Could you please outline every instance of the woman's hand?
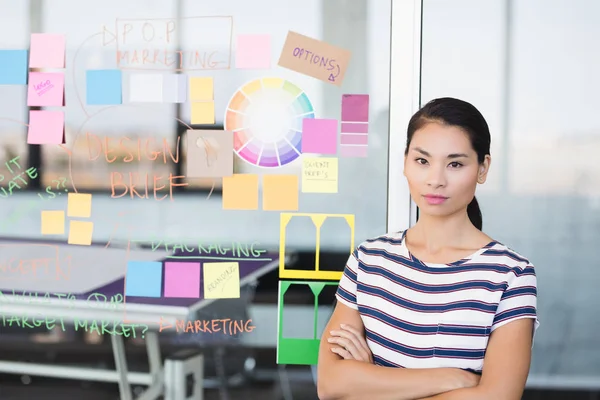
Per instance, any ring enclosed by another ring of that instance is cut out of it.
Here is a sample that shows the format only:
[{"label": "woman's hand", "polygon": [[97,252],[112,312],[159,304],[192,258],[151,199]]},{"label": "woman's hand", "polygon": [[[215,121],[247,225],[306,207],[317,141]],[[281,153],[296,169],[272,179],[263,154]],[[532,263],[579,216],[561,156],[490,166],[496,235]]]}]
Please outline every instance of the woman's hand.
[{"label": "woman's hand", "polygon": [[340,346],[331,348],[330,350],[346,360],[355,360],[364,362],[373,363],[372,354],[361,332],[350,326],[341,323],[339,330],[334,330],[330,332],[331,336],[327,342],[339,345]]}]

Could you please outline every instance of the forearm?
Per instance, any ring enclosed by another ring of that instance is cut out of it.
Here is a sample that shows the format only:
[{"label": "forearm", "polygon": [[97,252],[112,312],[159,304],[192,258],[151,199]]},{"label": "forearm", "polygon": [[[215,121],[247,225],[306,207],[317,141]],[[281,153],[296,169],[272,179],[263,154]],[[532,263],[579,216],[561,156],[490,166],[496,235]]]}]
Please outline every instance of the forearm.
[{"label": "forearm", "polygon": [[368,363],[351,360],[340,360],[333,362],[325,375],[319,378],[324,380],[318,383],[322,389],[320,400],[350,400],[367,398],[371,400],[411,400],[424,398],[458,388],[457,387],[458,378],[455,370],[447,368],[423,369],[414,369],[394,368],[378,366]]},{"label": "forearm", "polygon": [[436,395],[428,397],[423,398],[420,400],[474,400],[489,399],[489,397],[484,395],[479,387],[474,387],[472,388],[465,388],[454,390],[449,391]]}]

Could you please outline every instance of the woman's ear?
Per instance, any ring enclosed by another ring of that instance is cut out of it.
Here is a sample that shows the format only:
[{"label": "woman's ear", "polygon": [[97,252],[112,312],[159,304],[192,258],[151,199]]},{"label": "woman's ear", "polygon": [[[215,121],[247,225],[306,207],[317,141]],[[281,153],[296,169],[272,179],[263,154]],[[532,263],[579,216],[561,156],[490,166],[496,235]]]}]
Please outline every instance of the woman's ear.
[{"label": "woman's ear", "polygon": [[484,159],[483,163],[481,163],[479,167],[478,174],[477,183],[481,184],[485,183],[489,170],[491,163],[491,157],[490,155],[486,155]]}]

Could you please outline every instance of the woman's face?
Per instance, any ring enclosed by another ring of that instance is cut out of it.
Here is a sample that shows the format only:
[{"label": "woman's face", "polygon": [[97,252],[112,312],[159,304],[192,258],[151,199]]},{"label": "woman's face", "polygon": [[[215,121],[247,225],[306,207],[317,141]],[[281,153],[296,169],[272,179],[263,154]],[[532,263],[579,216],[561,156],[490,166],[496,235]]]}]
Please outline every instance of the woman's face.
[{"label": "woman's face", "polygon": [[450,215],[466,209],[474,196],[477,183],[484,183],[491,160],[488,154],[485,159],[483,165],[478,163],[477,154],[472,147],[468,136],[461,128],[432,122],[427,124],[414,133],[404,164],[404,174],[408,181],[410,192],[413,199],[423,214],[442,216]]}]

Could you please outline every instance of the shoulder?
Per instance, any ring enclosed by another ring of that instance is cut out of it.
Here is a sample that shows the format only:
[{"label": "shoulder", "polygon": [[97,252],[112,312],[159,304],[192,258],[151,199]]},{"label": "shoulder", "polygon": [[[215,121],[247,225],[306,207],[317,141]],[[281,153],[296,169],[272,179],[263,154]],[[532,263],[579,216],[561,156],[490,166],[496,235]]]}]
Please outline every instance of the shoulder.
[{"label": "shoulder", "polygon": [[505,267],[508,274],[519,276],[525,274],[531,274],[535,275],[535,267],[529,258],[510,247],[497,241],[481,254],[480,260],[488,263],[500,265]]},{"label": "shoulder", "polygon": [[398,253],[402,245],[403,230],[398,232],[393,232],[387,233],[374,237],[365,240],[357,246],[355,253],[356,257],[359,258],[365,255],[373,255],[382,253],[389,253],[394,254]]}]

